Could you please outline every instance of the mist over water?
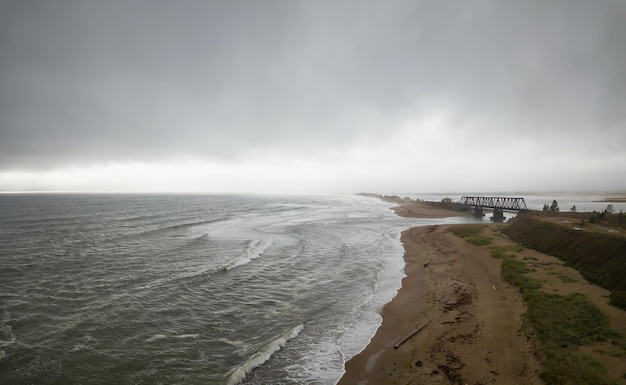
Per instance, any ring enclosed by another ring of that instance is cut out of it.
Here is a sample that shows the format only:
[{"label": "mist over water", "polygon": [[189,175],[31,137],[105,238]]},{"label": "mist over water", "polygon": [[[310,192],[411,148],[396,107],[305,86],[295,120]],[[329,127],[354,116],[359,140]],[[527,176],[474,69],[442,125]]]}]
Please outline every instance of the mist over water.
[{"label": "mist over water", "polygon": [[140,195],[0,194],[0,383],[62,384],[332,384],[342,375],[344,362],[363,348],[380,323],[379,309],[395,295],[403,275],[402,247],[399,241],[400,232],[408,226],[473,221],[470,217],[433,220],[398,218],[386,203],[370,198],[354,196],[160,195]]}]

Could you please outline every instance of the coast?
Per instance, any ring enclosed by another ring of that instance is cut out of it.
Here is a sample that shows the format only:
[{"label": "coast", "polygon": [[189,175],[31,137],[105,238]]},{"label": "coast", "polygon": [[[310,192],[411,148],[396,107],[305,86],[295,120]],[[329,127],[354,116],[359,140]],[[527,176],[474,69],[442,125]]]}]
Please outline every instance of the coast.
[{"label": "coast", "polygon": [[[487,249],[469,243],[447,231],[450,226],[429,226],[412,228],[403,232],[401,238],[405,251],[405,277],[395,298],[382,309],[383,322],[365,349],[346,363],[346,371],[337,384],[489,384],[540,384],[537,374],[539,366],[533,348],[522,328],[521,317],[525,310],[525,305],[519,293],[500,279],[500,261],[491,257]],[[398,215],[430,217],[452,216],[450,211],[414,202],[399,200],[399,207],[394,209]],[[421,330],[398,347],[393,347],[423,326]]]}]

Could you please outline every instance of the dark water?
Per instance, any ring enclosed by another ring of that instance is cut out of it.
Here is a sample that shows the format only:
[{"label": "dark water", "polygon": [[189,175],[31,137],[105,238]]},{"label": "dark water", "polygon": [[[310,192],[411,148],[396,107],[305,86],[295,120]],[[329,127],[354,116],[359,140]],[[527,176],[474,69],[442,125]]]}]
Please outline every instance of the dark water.
[{"label": "dark water", "polygon": [[379,324],[378,309],[394,295],[403,275],[402,248],[398,240],[400,231],[408,226],[465,221],[471,219],[425,220],[398,218],[379,200],[355,196],[153,195],[0,195],[0,384],[227,384],[240,382],[254,384],[333,384],[342,374],[344,361],[364,347]]}]

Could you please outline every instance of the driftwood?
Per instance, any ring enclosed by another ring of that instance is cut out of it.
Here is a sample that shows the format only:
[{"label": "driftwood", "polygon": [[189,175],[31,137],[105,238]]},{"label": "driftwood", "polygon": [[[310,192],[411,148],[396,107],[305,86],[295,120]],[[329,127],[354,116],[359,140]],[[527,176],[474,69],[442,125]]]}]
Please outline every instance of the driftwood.
[{"label": "driftwood", "polygon": [[420,332],[430,321],[431,320],[428,320],[417,329],[409,335],[396,344],[394,345],[394,349],[398,349],[400,346],[406,342],[411,338]]}]

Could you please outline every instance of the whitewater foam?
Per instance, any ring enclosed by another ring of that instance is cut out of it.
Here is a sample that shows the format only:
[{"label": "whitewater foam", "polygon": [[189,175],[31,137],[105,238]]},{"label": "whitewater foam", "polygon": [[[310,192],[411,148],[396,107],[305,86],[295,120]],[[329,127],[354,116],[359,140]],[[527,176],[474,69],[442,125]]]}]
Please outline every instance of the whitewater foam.
[{"label": "whitewater foam", "polygon": [[238,347],[242,347],[244,344],[244,342],[239,340],[232,340],[225,338],[220,338],[216,341],[219,341],[227,344],[233,346]]},{"label": "whitewater foam", "polygon": [[181,334],[183,335],[178,335],[172,336],[173,338],[182,339],[197,339],[199,335],[200,334]]},{"label": "whitewater foam", "polygon": [[168,338],[166,335],[162,334],[156,334],[145,340],[143,341],[146,342],[153,342],[159,340]]},{"label": "whitewater foam", "polygon": [[234,385],[239,383],[254,369],[260,366],[269,360],[273,354],[284,346],[288,340],[294,338],[301,332],[305,325],[300,324],[272,341],[263,349],[254,354],[253,356],[244,363],[232,371],[228,377],[227,385]]},{"label": "whitewater foam", "polygon": [[223,271],[228,271],[232,269],[249,263],[253,260],[258,258],[262,256],[265,251],[272,245],[273,241],[272,239],[265,239],[263,240],[250,240],[245,250],[243,251],[242,255],[222,268]]},{"label": "whitewater foam", "polygon": [[[398,240],[400,229],[427,221],[398,217],[379,200],[348,197],[171,196],[56,196],[0,197],[0,230],[5,241],[2,251],[6,256],[0,269],[0,281],[6,284],[0,330],[3,374],[19,383],[41,382],[23,369],[32,361],[43,368],[49,382],[96,385],[106,378],[107,383],[181,383],[180,368],[187,383],[254,383],[331,384],[342,374],[343,362],[362,349],[381,322],[376,310],[396,293],[403,275],[402,245]],[[138,372],[110,371],[110,367],[123,367],[129,359],[136,363]],[[62,377],[51,357],[72,370],[72,379]],[[42,359],[32,360],[31,346],[46,346]],[[292,201],[301,208],[284,213]],[[189,359],[189,352],[200,352],[200,359]],[[20,326],[20,333],[13,332],[8,325]],[[159,362],[158,376],[153,366]]]}]

